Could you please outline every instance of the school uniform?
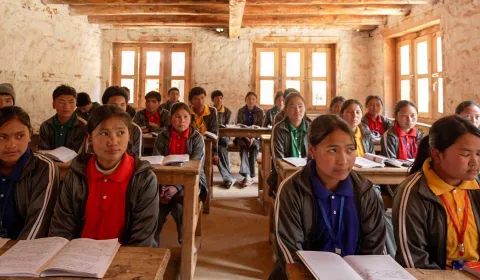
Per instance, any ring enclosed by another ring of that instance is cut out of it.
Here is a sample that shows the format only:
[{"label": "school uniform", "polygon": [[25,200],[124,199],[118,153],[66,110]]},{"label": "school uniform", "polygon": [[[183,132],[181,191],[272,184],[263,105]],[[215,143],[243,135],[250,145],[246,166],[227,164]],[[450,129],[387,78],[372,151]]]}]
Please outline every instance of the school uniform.
[{"label": "school uniform", "polygon": [[275,115],[274,120],[272,126],[273,126],[284,119],[286,116],[283,110],[281,111]]},{"label": "school uniform", "polygon": [[402,131],[397,123],[385,132],[381,139],[381,145],[382,155],[383,155],[389,158],[405,160],[410,158],[411,159],[416,158],[419,143],[424,136],[424,135],[421,131],[414,128],[407,134]]},{"label": "school uniform", "polygon": [[287,279],[285,275],[285,263],[301,262],[296,253],[299,250],[324,251],[336,253],[342,256],[351,255],[372,255],[385,253],[385,228],[383,214],[384,210],[382,204],[375,191],[372,183],[354,171],[344,180],[340,182],[336,191],[332,192],[325,188],[317,174],[315,160],[310,160],[308,164],[291,177],[280,184],[275,205],[274,219],[275,223],[274,231],[276,238],[274,245],[277,257],[277,266],[270,276],[270,279]]},{"label": "school uniform", "polygon": [[62,124],[59,121],[57,115],[56,115],[42,123],[40,127],[40,133],[39,150],[52,150],[57,148],[63,146],[77,152],[79,151],[82,144],[87,133],[86,121],[73,113],[71,117],[66,123]]},{"label": "school uniform", "polygon": [[93,101],[91,109],[86,113],[81,112],[78,108],[75,110],[75,114],[79,117],[85,120],[85,121],[89,121],[88,120],[92,112],[97,108],[101,106],[99,103]]},{"label": "school uniform", "polygon": [[135,108],[134,108],[130,105],[127,104],[126,112],[129,114],[132,119],[135,117],[136,112]]},{"label": "school uniform", "polygon": [[[255,177],[255,165],[257,156],[259,152],[260,147],[260,143],[259,139],[255,139],[249,148],[247,142],[244,138],[235,138],[234,143],[238,145],[240,149],[241,165],[240,170],[240,174],[245,177],[248,173],[252,178]],[[258,126],[262,126],[264,118],[264,113],[262,109],[256,106],[250,111],[246,105],[239,109],[237,115],[237,124],[242,124],[250,126],[254,125]]]},{"label": "school uniform", "polygon": [[[199,131],[202,136],[207,131],[219,136],[219,126],[217,116],[217,112],[216,108],[204,105],[204,110],[201,115],[197,115],[194,111],[193,106],[190,107],[191,115],[192,119],[191,123],[192,127]],[[217,141],[213,142],[212,150],[213,156],[218,155]]]},{"label": "school uniform", "polygon": [[369,114],[367,112],[362,118],[361,122],[369,128],[371,132],[376,131],[380,136],[384,134],[389,128],[393,126],[393,122],[384,116],[382,115],[378,115],[376,119],[371,118]]},{"label": "school uniform", "polygon": [[354,135],[357,146],[357,157],[361,157],[366,153],[374,154],[375,152],[375,148],[373,140],[372,134],[368,127],[363,124],[361,124],[353,131]]},{"label": "school uniform", "polygon": [[171,109],[173,105],[174,104],[180,101],[177,100],[176,102],[172,102],[169,100],[166,101],[166,102],[160,105],[161,108],[168,111],[170,114]]},{"label": "school uniform", "polygon": [[282,111],[275,106],[271,107],[273,108],[268,109],[265,113],[265,119],[263,125],[263,127],[273,126],[274,124],[275,116]]},{"label": "school uniform", "polygon": [[[151,114],[145,109],[142,110],[137,112],[134,117],[133,122],[139,126],[148,128],[150,132],[157,132],[161,130],[162,128],[170,125],[170,115],[169,111],[159,108],[155,114]],[[156,123],[160,127],[156,127],[150,126],[150,123]]]},{"label": "school uniform", "polygon": [[[228,146],[230,141],[230,137],[224,136],[218,138],[218,150],[219,162],[218,167],[221,175],[224,182],[228,182],[228,181],[232,182],[234,179],[230,171],[230,166],[228,150]],[[231,110],[224,106],[219,110],[217,110],[217,117],[219,126],[227,127],[225,126],[230,123],[231,115],[232,114]]]},{"label": "school uniform", "polygon": [[0,225],[0,237],[15,240],[26,240],[47,237],[51,219],[56,201],[59,188],[59,174],[58,167],[49,159],[42,155],[34,153],[28,148],[26,152],[20,157],[10,174],[6,175],[0,175]]},{"label": "school uniform", "polygon": [[[445,269],[450,266],[453,260],[463,259],[469,261],[478,261],[480,248],[478,238],[480,234],[479,228],[480,224],[480,195],[479,178],[472,181],[464,181],[457,187],[449,185],[440,178],[431,167],[431,158],[423,164],[423,169],[408,177],[397,189],[394,197],[392,210],[397,247],[396,261],[404,267],[408,267],[424,269]],[[460,231],[463,227],[467,215],[467,224],[463,242],[464,246],[464,256],[460,256],[459,246],[460,242],[453,221],[459,221]],[[464,201],[467,194],[468,201]],[[452,210],[450,215],[448,207]]]},{"label": "school uniform", "polygon": [[63,237],[69,240],[82,237],[100,239],[119,238],[121,244],[127,246],[158,247],[158,235],[155,235],[158,221],[158,206],[159,200],[157,180],[150,164],[137,158],[125,154],[115,170],[109,172],[101,170],[97,163],[95,155],[80,155],[73,159],[70,169],[65,178],[62,187],[53,216],[49,235]]}]

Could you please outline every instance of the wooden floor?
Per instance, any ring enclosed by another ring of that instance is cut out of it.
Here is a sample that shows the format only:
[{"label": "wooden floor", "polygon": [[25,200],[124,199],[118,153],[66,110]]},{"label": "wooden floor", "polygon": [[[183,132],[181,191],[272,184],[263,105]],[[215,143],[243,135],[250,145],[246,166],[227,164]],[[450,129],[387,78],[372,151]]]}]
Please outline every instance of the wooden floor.
[{"label": "wooden floor", "polygon": [[[214,179],[215,183],[214,190],[214,197],[209,215],[203,215],[204,236],[199,256],[194,279],[204,280],[227,279],[237,280],[256,279],[267,279],[274,265],[271,249],[268,240],[268,218],[262,215],[262,209],[256,199],[257,191],[256,184],[242,190],[235,186],[228,190],[219,189],[218,184],[222,181],[215,167]],[[160,247],[172,248],[172,256],[164,280],[178,279],[178,270],[180,262],[180,246],[177,242],[176,227],[170,215],[160,237]],[[236,175],[238,182],[242,176]]]}]

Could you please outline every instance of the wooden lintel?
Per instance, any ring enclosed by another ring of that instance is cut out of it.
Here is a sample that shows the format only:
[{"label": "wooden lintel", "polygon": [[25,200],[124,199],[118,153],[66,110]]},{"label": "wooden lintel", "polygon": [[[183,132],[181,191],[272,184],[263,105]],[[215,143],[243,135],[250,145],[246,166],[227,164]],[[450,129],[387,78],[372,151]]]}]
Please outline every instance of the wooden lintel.
[{"label": "wooden lintel", "polygon": [[228,5],[150,5],[114,5],[70,5],[70,14],[73,15],[140,15],[144,14],[157,15],[207,15],[228,14],[229,10]]},{"label": "wooden lintel", "polygon": [[244,15],[242,26],[276,26],[280,25],[285,26],[317,26],[330,25],[335,26],[368,25],[382,25],[386,23],[386,16],[365,16],[343,15],[308,16],[252,16]]},{"label": "wooden lintel", "polygon": [[242,23],[242,22],[246,0],[230,0],[230,4],[229,6],[230,10],[229,15],[229,37],[232,38],[238,37]]},{"label": "wooden lintel", "polygon": [[117,16],[89,16],[88,19],[89,23],[102,24],[112,24],[139,25],[159,25],[182,26],[209,26],[228,27],[228,15],[206,16],[184,16],[180,17],[176,16],[162,16],[140,15],[119,15]]},{"label": "wooden lintel", "polygon": [[44,4],[58,4],[81,5],[140,5],[144,4],[159,5],[157,4],[166,5],[205,5],[220,4],[222,5],[229,4],[229,0],[40,0]]},{"label": "wooden lintel", "polygon": [[327,5],[267,5],[263,6],[259,5],[247,5],[245,8],[245,15],[334,15],[338,14],[351,15],[405,15],[409,13],[410,9],[410,5],[335,5],[331,5],[327,4]]},{"label": "wooden lintel", "polygon": [[286,4],[293,5],[316,4],[326,4],[349,5],[372,4],[400,5],[404,5],[429,4],[433,4],[437,2],[437,0],[282,0],[281,3],[277,0],[247,0],[247,5],[276,5],[280,4],[285,5]]}]

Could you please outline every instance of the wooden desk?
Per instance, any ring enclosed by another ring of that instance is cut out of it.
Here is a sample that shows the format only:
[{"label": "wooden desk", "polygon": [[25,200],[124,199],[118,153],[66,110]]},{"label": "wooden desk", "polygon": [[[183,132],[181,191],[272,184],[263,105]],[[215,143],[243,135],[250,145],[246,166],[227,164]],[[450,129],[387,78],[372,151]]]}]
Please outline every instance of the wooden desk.
[{"label": "wooden desk", "polygon": [[220,128],[219,131],[219,137],[227,136],[230,137],[241,137],[258,138],[262,136],[263,135],[271,135],[272,128],[265,128],[261,127],[263,128]]},{"label": "wooden desk", "polygon": [[216,145],[216,140],[206,137],[204,138],[205,146],[205,162],[204,171],[206,175],[207,184],[208,190],[208,194],[205,202],[204,213],[209,215],[210,211],[210,206],[211,200],[213,197],[213,164],[212,160],[213,156],[213,145]]},{"label": "wooden desk", "polygon": [[36,152],[38,151],[38,147],[40,139],[39,132],[37,131],[33,133],[31,137],[31,142],[29,144],[30,149],[31,147],[32,152]]},{"label": "wooden desk", "polygon": [[267,180],[272,171],[272,167],[271,165],[272,161],[271,150],[271,135],[261,135],[262,167],[262,179],[259,183],[258,197],[262,206],[264,210],[264,215],[269,215],[270,210],[273,206],[273,202],[269,194],[269,185],[267,184]]},{"label": "wooden desk", "polygon": [[[143,148],[151,148],[153,149],[155,145],[156,136],[154,136],[150,133],[146,133],[144,134],[143,135]],[[142,153],[143,155],[143,150]]]},{"label": "wooden desk", "polygon": [[[119,249],[103,279],[151,279],[162,280],[170,257],[170,250],[162,248],[134,247],[127,247],[121,246]],[[93,278],[64,277],[47,277],[41,279],[70,280],[91,279]],[[10,241],[0,249],[0,255],[4,254],[7,250],[13,246],[18,241]],[[1,277],[0,279],[38,279],[40,278]]]}]

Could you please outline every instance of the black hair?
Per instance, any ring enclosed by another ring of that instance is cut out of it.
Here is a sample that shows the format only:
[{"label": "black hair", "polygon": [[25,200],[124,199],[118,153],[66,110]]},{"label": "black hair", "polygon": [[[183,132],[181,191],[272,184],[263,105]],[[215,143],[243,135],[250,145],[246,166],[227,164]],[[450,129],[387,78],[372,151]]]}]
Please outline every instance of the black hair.
[{"label": "black hair", "polygon": [[274,102],[278,101],[276,100],[282,97],[284,97],[284,95],[282,91],[278,91],[275,96],[274,101]]},{"label": "black hair", "polygon": [[344,97],[340,96],[336,96],[331,100],[329,108],[331,112],[333,107],[336,103],[341,102],[342,102],[342,103],[346,101],[346,99]]},{"label": "black hair", "polygon": [[410,170],[411,175],[421,169],[424,163],[430,156],[430,150],[434,148],[441,152],[443,152],[452,145],[462,136],[467,133],[471,133],[475,136],[480,137],[480,131],[472,122],[457,115],[450,116],[444,117],[434,122],[429,131],[429,135],[423,139],[419,146],[416,158]]},{"label": "black hair", "polygon": [[359,106],[363,113],[363,107],[361,103],[357,100],[353,99],[348,99],[350,100],[346,100],[342,105],[340,113],[343,114],[346,108],[348,108],[350,105],[355,104]]},{"label": "black hair", "polygon": [[336,130],[340,130],[346,133],[351,137],[356,149],[357,147],[354,134],[348,125],[343,119],[336,115],[329,114],[327,115],[322,115],[313,120],[308,130],[308,142],[313,146],[320,144],[326,137]]},{"label": "black hair", "polygon": [[124,86],[120,88],[124,89],[128,94],[130,94],[130,89],[128,87]]},{"label": "black hair", "polygon": [[305,100],[301,94],[297,92],[293,92],[289,94],[285,100],[285,108],[287,108],[287,104],[294,98],[297,97],[301,98],[301,99],[305,104]]},{"label": "black hair", "polygon": [[21,108],[17,106],[7,106],[9,107],[4,107],[0,108],[0,127],[2,126],[9,121],[15,119],[19,120],[19,121],[27,127],[30,133],[30,135],[33,134],[33,130],[30,119],[28,113]]},{"label": "black hair", "polygon": [[176,90],[176,91],[180,92],[178,88],[177,87],[173,87],[171,88],[167,91],[167,95],[169,95],[172,91]]},{"label": "black hair", "polygon": [[175,112],[181,109],[187,110],[186,111],[190,114],[191,114],[190,109],[188,105],[182,102],[178,102],[174,104],[173,104],[170,111],[170,116],[172,116],[176,113]]},{"label": "black hair", "polygon": [[159,92],[155,91],[152,91],[148,92],[145,96],[145,100],[150,99],[155,99],[159,102],[161,102],[161,94]]},{"label": "black hair", "polygon": [[195,96],[202,95],[202,94],[206,96],[206,90],[201,87],[194,87],[189,91],[188,100],[191,101]]},{"label": "black hair", "polygon": [[469,101],[464,101],[459,104],[456,108],[455,110],[455,114],[460,115],[465,109],[469,107],[474,106],[478,108],[480,108],[480,105],[474,101],[468,100]]},{"label": "black hair", "polygon": [[99,125],[105,120],[112,117],[121,117],[124,122],[130,133],[132,126],[132,120],[129,114],[117,106],[113,105],[103,105],[93,110],[87,122],[87,133],[91,135],[95,128]]},{"label": "black hair", "polygon": [[397,102],[394,108],[394,117],[396,118],[397,115],[401,109],[408,106],[412,106],[418,112],[417,106],[412,102],[407,100],[402,100],[398,102]]},{"label": "black hair", "polygon": [[103,94],[102,97],[102,102],[104,105],[108,104],[108,100],[112,97],[116,96],[120,96],[125,98],[126,103],[128,103],[129,99],[129,95],[126,90],[122,87],[118,86],[112,86],[108,88],[107,88]]},{"label": "black hair", "polygon": [[298,90],[294,88],[288,88],[284,91],[283,95],[285,99],[290,93],[294,92],[298,92]]},{"label": "black hair", "polygon": [[381,97],[377,95],[369,95],[366,99],[365,106],[367,107],[369,102],[373,99],[377,99],[381,104],[383,108],[384,106],[383,101]]},{"label": "black hair", "polygon": [[222,92],[219,90],[214,90],[211,94],[211,99],[213,102],[214,98],[218,97],[222,97],[224,96]]},{"label": "black hair", "polygon": [[245,97],[245,102],[247,98],[251,95],[252,95],[256,98],[258,99],[257,94],[251,91],[247,93]]},{"label": "black hair", "polygon": [[73,87],[63,84],[59,86],[53,91],[52,97],[53,99],[54,100],[60,96],[63,95],[68,95],[72,96],[76,99],[77,98],[77,94],[75,89]]},{"label": "black hair", "polygon": [[92,103],[90,97],[87,93],[83,92],[81,92],[77,94],[76,105],[78,107],[83,107],[88,105]]}]

